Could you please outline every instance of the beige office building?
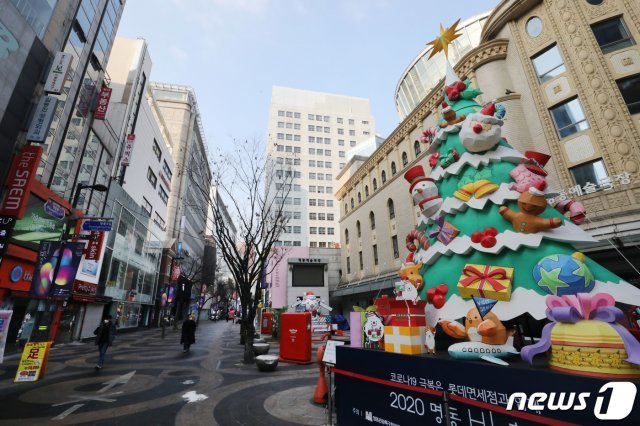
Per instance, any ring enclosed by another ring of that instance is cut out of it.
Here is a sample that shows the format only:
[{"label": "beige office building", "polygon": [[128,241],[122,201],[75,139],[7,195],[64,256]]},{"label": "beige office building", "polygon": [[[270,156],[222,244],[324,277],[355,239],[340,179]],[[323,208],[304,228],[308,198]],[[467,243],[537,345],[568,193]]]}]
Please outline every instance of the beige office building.
[{"label": "beige office building", "polygon": [[[460,77],[469,79],[484,92],[478,99],[479,103],[496,100],[508,109],[502,134],[518,151],[532,150],[549,153],[553,158],[546,166],[549,184],[585,206],[588,219],[582,227],[601,241],[600,245],[583,249],[591,257],[630,282],[638,283],[640,277],[623,255],[632,262],[637,258],[637,242],[640,238],[640,69],[640,3],[628,0],[503,0],[487,17],[479,16],[466,22],[482,25],[479,43],[456,61],[455,70]],[[337,195],[341,206],[342,282],[332,296],[342,299],[342,308],[348,311],[352,305],[369,303],[380,292],[389,293],[407,251],[404,245],[405,236],[417,223],[418,218],[403,174],[409,168],[419,163],[429,170],[424,147],[417,142],[423,129],[434,126],[440,115],[439,107],[442,100],[443,72],[435,75],[441,80],[417,104],[407,101],[406,94],[411,92],[418,70],[426,82],[434,79],[425,72],[439,72],[438,66],[425,70],[424,62],[414,73],[413,65],[423,62],[423,51],[401,78],[396,95],[396,104],[400,116],[405,118],[374,154],[367,158],[356,157],[341,180]]]}]

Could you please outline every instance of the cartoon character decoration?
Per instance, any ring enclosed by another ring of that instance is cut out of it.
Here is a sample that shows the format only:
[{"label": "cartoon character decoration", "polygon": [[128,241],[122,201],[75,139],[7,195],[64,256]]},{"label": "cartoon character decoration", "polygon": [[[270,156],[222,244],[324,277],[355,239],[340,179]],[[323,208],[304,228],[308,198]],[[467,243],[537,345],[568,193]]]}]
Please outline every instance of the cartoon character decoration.
[{"label": "cartoon character decoration", "polygon": [[405,179],[410,183],[410,187],[409,191],[412,195],[413,199],[417,204],[425,217],[429,217],[436,213],[440,208],[443,201],[439,194],[433,179],[426,177],[423,167],[420,165],[416,165],[407,171],[404,175]]},{"label": "cartoon character decoration", "polygon": [[551,158],[549,155],[534,151],[524,151],[525,159],[522,160],[521,163],[509,172],[509,176],[515,180],[515,183],[510,184],[509,189],[517,191],[521,193],[528,191],[530,187],[535,187],[540,190],[546,189],[546,179],[547,173],[543,168]]},{"label": "cartoon character decoration", "polygon": [[455,339],[468,339],[468,342],[452,344],[448,349],[449,354],[454,358],[465,359],[482,359],[486,361],[502,365],[508,364],[499,359],[510,355],[517,355],[518,351],[513,346],[513,337],[494,313],[489,311],[496,301],[490,301],[488,305],[480,305],[480,307],[473,308],[467,313],[464,326],[456,321],[441,320],[440,323],[444,332]]},{"label": "cartoon character decoration", "polygon": [[512,223],[514,230],[527,234],[546,230],[559,227],[563,224],[561,218],[545,218],[537,217],[547,208],[547,202],[543,193],[539,190],[531,187],[528,191],[521,194],[518,199],[518,206],[521,212],[516,212],[505,206],[500,207],[499,212],[504,218]]},{"label": "cartoon character decoration", "polygon": [[364,348],[373,349],[384,349],[384,327],[383,318],[376,312],[368,311],[365,315],[365,321],[362,328],[364,339]]},{"label": "cartoon character decoration", "polygon": [[420,262],[416,263],[411,262],[409,263],[405,263],[402,268],[399,272],[399,275],[402,280],[410,282],[414,286],[415,286],[417,291],[420,292],[424,285],[424,281],[422,275],[420,274],[420,270],[423,265],[424,264]]},{"label": "cartoon character decoration", "polygon": [[445,155],[439,158],[439,162],[441,167],[444,169],[451,165],[460,159],[460,157],[456,149],[455,148],[451,148]]},{"label": "cartoon character decoration", "polygon": [[580,293],[588,293],[595,287],[595,280],[593,275],[585,263],[585,255],[580,252],[575,252],[571,256],[564,254],[560,254],[545,256],[534,266],[533,277],[538,286],[548,293],[555,296],[574,295]]},{"label": "cartoon character decoration", "polygon": [[408,281],[403,280],[394,283],[394,293],[397,300],[405,300],[410,301],[414,303],[420,299],[417,288],[412,283]]},{"label": "cartoon character decoration", "polygon": [[466,119],[463,123],[459,133],[461,142],[467,151],[474,153],[480,153],[491,149],[497,145],[501,139],[501,128],[503,121],[495,117],[496,111],[496,107],[494,103],[488,103],[480,112],[471,114]]},{"label": "cartoon character decoration", "polygon": [[554,208],[558,211],[564,215],[569,212],[569,219],[574,223],[578,225],[582,224],[586,219],[586,211],[584,206],[582,203],[572,200],[564,199],[555,204]]},{"label": "cartoon character decoration", "polygon": [[317,296],[312,292],[306,292],[304,297],[299,297],[296,303],[291,306],[294,308],[299,309],[303,311],[310,312],[315,316],[320,308],[326,309],[328,312],[332,311],[331,307],[323,303],[319,296]]},{"label": "cartoon character decoration", "polygon": [[444,129],[450,126],[455,125],[464,121],[467,115],[461,114],[459,117],[456,112],[452,109],[450,105],[443,101],[441,105],[442,107],[442,116],[445,121],[438,124],[440,128]]},{"label": "cartoon character decoration", "polygon": [[436,327],[426,326],[425,329],[425,345],[427,354],[431,354],[435,355],[436,353],[436,341],[435,343]]}]

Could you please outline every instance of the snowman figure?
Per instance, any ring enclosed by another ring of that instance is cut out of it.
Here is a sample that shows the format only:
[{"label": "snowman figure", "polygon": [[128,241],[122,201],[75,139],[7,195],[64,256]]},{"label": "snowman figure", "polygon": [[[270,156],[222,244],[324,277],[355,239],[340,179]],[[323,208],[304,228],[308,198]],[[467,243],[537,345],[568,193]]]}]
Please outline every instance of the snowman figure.
[{"label": "snowman figure", "polygon": [[364,339],[364,347],[370,349],[383,349],[384,330],[383,319],[377,312],[366,312],[365,322],[362,328]]},{"label": "snowman figure", "polygon": [[426,217],[432,217],[440,208],[443,201],[439,194],[433,179],[426,177],[423,167],[418,164],[407,171],[404,175],[405,179],[410,183],[410,188],[409,190],[412,195],[413,199],[418,205],[422,213]]}]

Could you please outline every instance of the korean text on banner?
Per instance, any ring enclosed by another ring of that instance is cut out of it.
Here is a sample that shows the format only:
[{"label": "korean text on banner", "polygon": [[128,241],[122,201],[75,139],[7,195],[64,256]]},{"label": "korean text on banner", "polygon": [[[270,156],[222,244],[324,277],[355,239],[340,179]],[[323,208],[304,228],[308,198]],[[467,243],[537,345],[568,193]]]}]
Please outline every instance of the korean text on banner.
[{"label": "korean text on banner", "polygon": [[63,52],[57,52],[48,75],[44,88],[45,92],[57,94],[61,94],[69,70],[72,63],[73,58],[72,54]]},{"label": "korean text on banner", "polygon": [[30,342],[25,345],[23,353],[19,363],[14,382],[26,382],[39,380],[44,374],[51,342]]},{"label": "korean text on banner", "polygon": [[130,163],[133,147],[135,140],[135,135],[133,134],[128,134],[127,137],[126,141],[124,145],[122,154],[121,165],[126,166],[128,166]]},{"label": "korean text on banner", "polygon": [[43,149],[39,146],[25,145],[16,156],[13,160],[8,176],[5,182],[5,194],[4,201],[0,209],[0,213],[7,215],[12,215],[20,219],[22,218],[27,205],[31,185],[35,177],[36,171],[39,164]]},{"label": "korean text on banner", "polygon": [[112,89],[107,87],[102,87],[99,95],[96,107],[94,113],[94,119],[99,120],[103,120],[105,119],[109,104],[111,95],[112,93]]}]

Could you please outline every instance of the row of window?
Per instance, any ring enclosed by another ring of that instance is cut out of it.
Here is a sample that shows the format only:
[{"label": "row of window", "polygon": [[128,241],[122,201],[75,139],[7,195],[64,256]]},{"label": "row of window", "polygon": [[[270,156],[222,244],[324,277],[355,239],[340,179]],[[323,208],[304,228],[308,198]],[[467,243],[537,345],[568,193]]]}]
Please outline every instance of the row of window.
[{"label": "row of window", "polygon": [[[391,243],[393,251],[394,258],[397,259],[400,255],[398,247],[398,241],[397,236],[391,236]],[[372,251],[374,264],[376,267],[379,263],[377,245],[372,245]],[[364,269],[363,258],[363,252],[359,250],[358,254],[359,262],[359,268],[361,271]],[[347,256],[346,261],[347,274],[351,274],[351,258]]]},{"label": "row of window", "polygon": [[278,128],[285,128],[290,129],[299,130],[301,129],[301,125],[299,123],[283,122],[278,122],[277,125]]},{"label": "row of window", "polygon": [[301,246],[301,241],[277,241],[273,244],[276,246]]},{"label": "row of window", "polygon": [[277,133],[277,139],[280,140],[299,141],[297,142],[301,141],[301,136],[299,135],[286,134],[282,133]]},{"label": "row of window", "polygon": [[322,199],[309,199],[309,206],[315,206],[324,207],[326,204],[326,207],[333,207],[333,200],[329,199],[328,200]]},{"label": "row of window", "polygon": [[320,248],[335,247],[339,247],[339,244],[335,242],[319,242],[311,241],[309,244],[311,248],[315,248],[319,247]]},{"label": "row of window", "polygon": [[319,161],[313,160],[309,160],[308,163],[309,167],[327,168],[331,168],[332,166],[332,162],[328,161],[322,162],[324,161],[317,160]]},{"label": "row of window", "polygon": [[279,169],[277,170],[276,171],[276,177],[280,179],[284,177],[290,178],[289,177],[297,178],[301,178],[302,176],[301,172],[297,171],[287,170],[283,170]]},{"label": "row of window", "polygon": [[[315,121],[330,122],[330,116],[325,115],[313,114],[307,114],[307,119],[310,121]],[[294,118],[299,119],[301,118],[301,113],[289,111],[279,110],[277,115],[280,117]],[[338,116],[335,121],[339,124],[344,124],[344,118]],[[355,119],[348,119],[348,125],[355,125]],[[362,125],[368,125],[369,121],[365,120],[361,120]]]},{"label": "row of window", "polygon": [[332,174],[313,173],[309,173],[309,179],[312,180],[325,180],[329,181],[334,179],[333,178]]},{"label": "row of window", "polygon": [[331,140],[330,138],[326,138],[311,136],[308,137],[308,142],[310,143],[314,143],[323,144],[321,143],[327,144],[331,144]]},{"label": "row of window", "polygon": [[157,177],[151,168],[149,166],[147,174],[147,178],[149,182],[153,187],[154,189],[158,186],[158,194],[166,206],[168,202],[168,195],[166,191],[162,186],[162,185],[157,185]]},{"label": "row of window", "polygon": [[277,157],[276,160],[276,164],[296,165],[301,165],[301,160],[298,158],[289,158]]},{"label": "row of window", "polygon": [[326,156],[330,156],[332,155],[332,151],[328,149],[322,149],[308,148],[308,153],[311,155],[317,155],[322,156],[322,155]]},{"label": "row of window", "polygon": [[332,186],[322,186],[310,185],[308,189],[309,194],[310,193],[333,193],[333,189]]},{"label": "row of window", "polygon": [[301,153],[301,147],[296,147],[288,145],[282,145],[278,144],[275,149],[279,152],[299,153]]},{"label": "row of window", "polygon": [[301,212],[297,211],[283,211],[284,218],[285,217],[291,219],[301,219]]},{"label": "row of window", "polygon": [[301,205],[301,198],[293,197],[284,197],[286,198],[280,197],[275,197],[274,202],[278,205],[283,205],[281,204],[288,205]]},{"label": "row of window", "polygon": [[[392,199],[388,199],[387,203],[388,215],[389,220],[395,219],[395,210],[394,203]],[[376,227],[376,223],[374,211],[370,211],[369,215],[370,229],[375,231]],[[362,234],[360,221],[358,220],[356,223],[357,238],[361,238]],[[345,228],[345,243],[347,246],[350,242],[349,234],[349,230]]]},{"label": "row of window", "polygon": [[[143,197],[143,202],[141,205],[143,212],[147,217],[151,217],[152,213],[152,206],[150,202],[145,198],[147,197]],[[165,223],[164,219],[160,216],[158,212],[156,210],[155,215],[153,221],[161,230],[165,230]]]},{"label": "row of window", "polygon": [[285,226],[283,230],[283,233],[288,233],[301,234],[301,226]]},{"label": "row of window", "polygon": [[312,220],[326,220],[333,221],[334,219],[334,214],[332,213],[326,213],[328,214],[322,213],[310,212],[309,215],[309,219]]},{"label": "row of window", "polygon": [[309,233],[313,235],[319,234],[320,235],[334,235],[335,231],[335,228],[331,227],[325,228],[327,227],[310,227],[309,229]]}]

